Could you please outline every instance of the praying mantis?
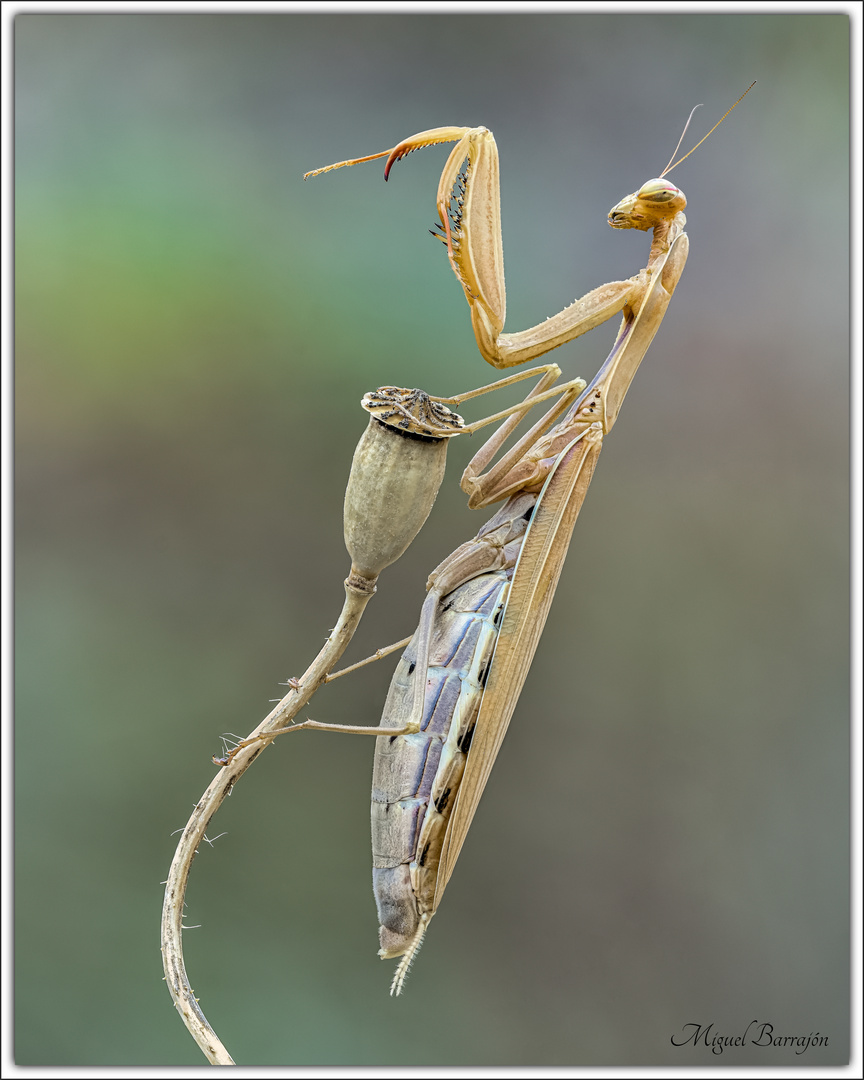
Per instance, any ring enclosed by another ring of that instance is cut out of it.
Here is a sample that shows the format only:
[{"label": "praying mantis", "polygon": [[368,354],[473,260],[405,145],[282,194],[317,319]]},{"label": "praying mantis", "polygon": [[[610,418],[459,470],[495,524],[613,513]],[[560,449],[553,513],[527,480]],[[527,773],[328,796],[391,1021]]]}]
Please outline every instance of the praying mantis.
[{"label": "praying mantis", "polygon": [[[561,370],[552,363],[457,398],[423,398],[423,408],[456,403],[524,377],[541,376],[521,405],[468,427],[445,419],[445,433],[414,429],[412,438],[444,440],[504,417],[502,424],[469,463],[460,482],[472,509],[504,503],[470,542],[462,545],[431,573],[419,624],[396,669],[379,727],[360,727],[309,721],[265,732],[241,743],[237,749],[288,732],[311,729],[377,736],[372,793],[373,877],[382,958],[400,958],[390,992],[398,995],[451,876],[535,654],[575,526],[606,437],[614,425],[630,384],[666,313],[688,256],[684,193],[664,177],[679,161],[620,201],[607,215],[610,227],[653,232],[647,265],[631,278],[602,285],[535,327],[517,333],[504,333],[506,306],[500,212],[498,151],[493,136],[485,127],[440,127],[411,136],[388,151],[341,162],[307,173],[307,177],[386,156],[385,181],[394,163],[415,149],[455,141],[438,185],[436,231],[469,304],[474,336],[484,360],[501,369],[532,361],[622,312],[622,322],[612,350],[589,386],[577,379],[555,388]],[[379,423],[406,431],[419,392],[390,387],[367,396],[363,404]],[[528,408],[557,395],[557,400],[516,444],[492,464]],[[350,530],[346,496],[346,539]],[[365,537],[367,525],[352,530]]]}]

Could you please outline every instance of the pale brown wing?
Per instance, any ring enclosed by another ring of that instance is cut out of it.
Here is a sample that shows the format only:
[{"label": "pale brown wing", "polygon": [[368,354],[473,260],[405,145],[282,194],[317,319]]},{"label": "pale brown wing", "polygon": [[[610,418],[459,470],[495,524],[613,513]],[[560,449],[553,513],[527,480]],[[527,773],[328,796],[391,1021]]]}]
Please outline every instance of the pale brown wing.
[{"label": "pale brown wing", "polygon": [[[526,536],[514,575],[488,679],[459,790],[443,844],[433,910],[437,908],[462,847],[531,664],[553,598],[572,532],[603,443],[599,430],[590,429],[561,454],[545,486]],[[520,575],[520,564],[528,569]]]}]

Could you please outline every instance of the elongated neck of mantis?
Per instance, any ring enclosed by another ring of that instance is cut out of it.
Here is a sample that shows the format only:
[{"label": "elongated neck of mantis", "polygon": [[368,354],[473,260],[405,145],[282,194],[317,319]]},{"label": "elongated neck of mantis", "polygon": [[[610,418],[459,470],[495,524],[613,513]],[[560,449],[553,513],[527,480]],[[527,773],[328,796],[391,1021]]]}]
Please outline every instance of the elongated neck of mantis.
[{"label": "elongated neck of mantis", "polygon": [[666,255],[672,243],[684,230],[686,223],[686,216],[682,211],[670,220],[660,222],[654,228],[648,263],[648,269],[652,269],[657,260]]}]

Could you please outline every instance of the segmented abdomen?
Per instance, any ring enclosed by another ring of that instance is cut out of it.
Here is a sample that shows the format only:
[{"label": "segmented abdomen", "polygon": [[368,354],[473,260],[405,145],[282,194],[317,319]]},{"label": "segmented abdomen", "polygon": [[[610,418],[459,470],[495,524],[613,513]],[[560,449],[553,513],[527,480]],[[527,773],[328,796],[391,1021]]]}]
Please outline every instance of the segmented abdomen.
[{"label": "segmented abdomen", "polygon": [[380,723],[384,727],[401,727],[410,715],[416,678],[427,679],[421,728],[416,734],[377,738],[372,793],[373,884],[380,924],[381,956],[402,956],[417,930],[421,913],[431,913],[438,865],[448,819],[457,795],[513,571],[509,569],[479,575],[444,596],[437,612],[427,671],[415,668],[417,634],[406,648],[394,674]]}]

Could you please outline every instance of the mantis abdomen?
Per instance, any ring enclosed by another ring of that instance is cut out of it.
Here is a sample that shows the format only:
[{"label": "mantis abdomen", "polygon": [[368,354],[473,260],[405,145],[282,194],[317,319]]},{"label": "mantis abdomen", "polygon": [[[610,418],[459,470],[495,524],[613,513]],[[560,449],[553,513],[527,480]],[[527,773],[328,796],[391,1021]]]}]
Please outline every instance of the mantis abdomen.
[{"label": "mantis abdomen", "polygon": [[426,680],[422,720],[419,733],[377,738],[372,793],[373,884],[380,922],[381,957],[388,958],[404,955],[418,939],[432,914],[439,861],[448,821],[456,800],[518,553],[514,551],[507,567],[471,578],[443,598],[436,614],[428,667],[417,667],[417,633],[406,648],[393,676],[380,726],[400,728],[411,711],[417,678]]}]

